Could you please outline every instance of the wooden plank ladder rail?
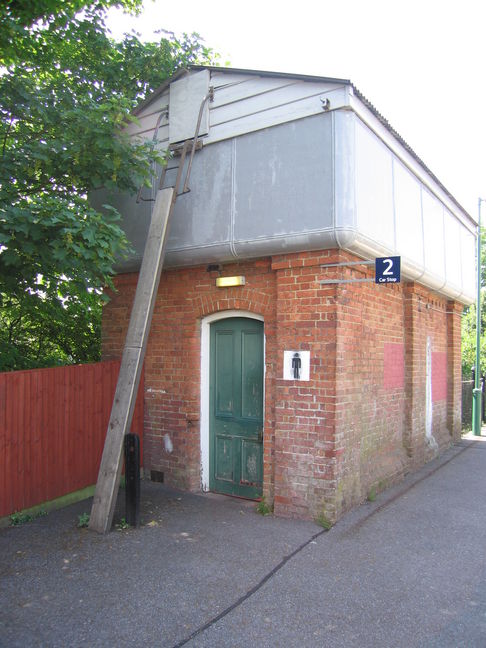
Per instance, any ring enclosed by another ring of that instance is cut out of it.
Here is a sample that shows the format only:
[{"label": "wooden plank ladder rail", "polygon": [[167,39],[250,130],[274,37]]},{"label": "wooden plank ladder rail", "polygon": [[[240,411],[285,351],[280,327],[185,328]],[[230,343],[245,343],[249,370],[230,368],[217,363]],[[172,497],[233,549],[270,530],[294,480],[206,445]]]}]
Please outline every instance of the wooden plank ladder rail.
[{"label": "wooden plank ladder rail", "polygon": [[152,213],[151,221],[143,257],[123,353],[120,370],[97,481],[90,518],[89,528],[100,533],[107,533],[111,528],[122,467],[123,445],[125,435],[129,432],[137,394],[164,257],[164,253],[172,211],[177,197],[188,147],[192,143],[186,176],[182,193],[189,191],[188,184],[193,157],[198,144],[198,135],[204,106],[208,100],[212,100],[213,92],[211,88],[201,104],[194,138],[185,141],[182,147],[175,187],[163,188],[166,166],[162,172]]}]

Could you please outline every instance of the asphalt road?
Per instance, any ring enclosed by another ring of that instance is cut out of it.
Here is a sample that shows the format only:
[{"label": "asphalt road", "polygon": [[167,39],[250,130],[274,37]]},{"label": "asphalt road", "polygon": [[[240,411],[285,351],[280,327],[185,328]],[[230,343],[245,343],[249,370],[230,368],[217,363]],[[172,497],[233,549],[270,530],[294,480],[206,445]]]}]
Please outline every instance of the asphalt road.
[{"label": "asphalt road", "polygon": [[[0,529],[0,647],[122,647],[126,646],[197,647],[370,647],[485,648],[486,642],[486,437],[474,440],[465,440],[398,485],[350,513],[327,533],[312,522],[258,516],[253,503],[221,496],[182,494],[153,483],[143,482],[141,528],[115,530],[104,537],[77,527],[78,515],[90,510],[91,501],[81,502],[19,527]],[[115,520],[124,515],[120,507]]]}]

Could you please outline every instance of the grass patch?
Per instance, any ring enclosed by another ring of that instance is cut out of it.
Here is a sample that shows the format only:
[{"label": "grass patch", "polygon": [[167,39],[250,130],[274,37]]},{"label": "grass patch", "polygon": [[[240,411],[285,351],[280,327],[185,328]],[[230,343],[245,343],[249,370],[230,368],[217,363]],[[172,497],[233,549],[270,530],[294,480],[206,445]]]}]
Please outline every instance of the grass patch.
[{"label": "grass patch", "polygon": [[57,498],[42,502],[32,507],[14,513],[9,516],[7,516],[0,518],[0,528],[6,526],[12,525],[11,520],[12,515],[17,517],[20,515],[27,515],[34,519],[39,516],[39,512],[49,512],[60,509],[93,496],[96,487],[92,485]]},{"label": "grass patch", "polygon": [[27,512],[15,512],[9,516],[11,526],[18,526],[32,521],[40,517],[47,516],[47,511],[43,510],[39,510],[39,511],[31,513]]}]

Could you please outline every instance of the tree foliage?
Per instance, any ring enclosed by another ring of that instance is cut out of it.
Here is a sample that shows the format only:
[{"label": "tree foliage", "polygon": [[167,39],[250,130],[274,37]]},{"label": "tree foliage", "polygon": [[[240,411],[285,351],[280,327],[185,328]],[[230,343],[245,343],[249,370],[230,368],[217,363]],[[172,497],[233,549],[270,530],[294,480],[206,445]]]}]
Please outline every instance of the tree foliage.
[{"label": "tree foliage", "polygon": [[115,4],[133,11],[140,5],[140,0],[99,0],[91,3],[81,0],[12,0],[0,8],[0,63],[4,66],[0,81],[0,370],[95,360],[99,357],[99,326],[103,285],[109,284],[115,259],[127,251],[127,240],[118,225],[119,214],[108,206],[103,216],[90,207],[87,197],[90,191],[100,187],[134,192],[149,179],[153,162],[160,161],[160,154],[153,150],[149,141],[131,141],[121,130],[135,105],[178,69],[194,63],[214,64],[215,56],[196,34],[179,39],[166,31],[158,42],[142,43],[134,33],[117,42],[110,38],[104,23],[104,9]]},{"label": "tree foliage", "polygon": [[[462,325],[462,373],[464,381],[471,378],[472,367],[476,366],[476,305],[474,304],[463,314]],[[481,293],[481,325],[480,348],[480,375],[486,375],[486,316],[485,312],[486,306],[486,298],[484,292]]]},{"label": "tree foliage", "polygon": [[98,0],[90,2],[86,0],[9,0],[2,2],[0,8],[0,63],[5,66],[22,60],[26,49],[35,50],[37,46],[36,37],[38,32],[47,28],[63,28],[83,9],[87,8],[89,13],[99,15],[104,10],[110,7],[119,7],[129,11],[136,12],[140,9],[141,0]]},{"label": "tree foliage", "polygon": [[[476,304],[473,304],[465,310],[462,320],[462,374],[464,380],[470,380],[472,369],[476,364]],[[486,230],[482,229],[481,244],[481,306],[480,329],[480,375],[486,375],[486,295],[485,291],[486,285]]]}]

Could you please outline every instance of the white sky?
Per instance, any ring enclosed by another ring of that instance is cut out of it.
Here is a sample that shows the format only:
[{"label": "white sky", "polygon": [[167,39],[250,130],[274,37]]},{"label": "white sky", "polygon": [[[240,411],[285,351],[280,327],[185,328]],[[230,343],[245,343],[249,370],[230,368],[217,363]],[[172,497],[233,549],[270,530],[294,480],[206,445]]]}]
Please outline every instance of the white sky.
[{"label": "white sky", "polygon": [[[187,0],[145,0],[143,14],[137,19],[113,12],[108,23],[115,37],[134,28],[147,40],[155,39],[153,31],[162,28],[180,34],[196,31],[203,37],[207,45],[222,55],[221,63],[228,61],[232,67],[296,73],[350,79],[392,125],[459,202],[476,220],[478,212],[478,197],[486,198],[486,2],[481,0],[303,0],[292,2],[269,0],[247,0],[243,2]],[[482,221],[486,223],[486,205],[482,205]]]}]

